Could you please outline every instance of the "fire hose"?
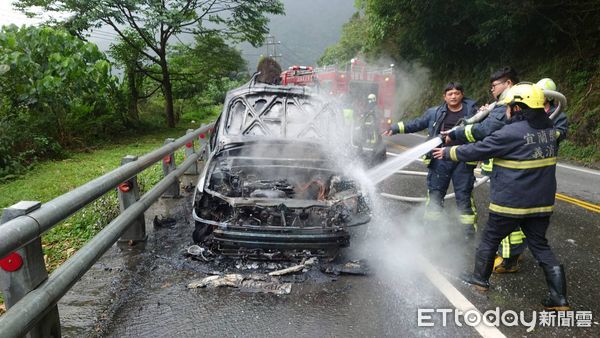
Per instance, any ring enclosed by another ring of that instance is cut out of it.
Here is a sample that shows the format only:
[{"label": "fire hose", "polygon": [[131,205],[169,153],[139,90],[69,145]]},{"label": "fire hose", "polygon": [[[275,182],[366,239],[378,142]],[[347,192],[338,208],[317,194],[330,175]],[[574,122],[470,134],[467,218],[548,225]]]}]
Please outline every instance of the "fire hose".
[{"label": "fire hose", "polygon": [[[555,120],[563,109],[566,107],[567,103],[566,97],[562,93],[552,90],[544,89],[544,96],[557,101],[557,105],[553,113],[549,117],[550,119]],[[473,124],[479,122],[488,116],[491,111],[496,107],[497,102],[493,102],[485,107],[480,108],[476,114],[470,118],[460,121],[458,126],[456,128],[470,124]],[[426,197],[413,197],[396,195],[385,193],[381,193],[381,196],[396,200],[408,202],[422,202],[426,201]],[[399,170],[395,173],[400,174],[418,176],[426,176],[428,172],[412,171]],[[478,187],[489,180],[489,176],[484,176],[475,180],[474,189]],[[445,195],[444,199],[455,198],[455,193]]]},{"label": "fire hose", "polygon": [[[423,197],[413,197],[396,195],[385,193],[380,193],[381,196],[387,198],[395,200],[414,203],[425,202],[427,198]],[[427,176],[427,172],[398,170],[396,174],[410,175],[415,176]],[[489,176],[482,176],[484,177],[477,178],[475,182],[473,187],[474,189],[478,187],[489,180]],[[455,197],[455,193],[450,193],[445,196],[444,199],[450,199]]]},{"label": "fire hose", "polygon": [[[560,112],[566,108],[567,102],[566,97],[561,93],[553,90],[543,89],[544,95],[547,98],[552,99],[558,101],[555,111],[548,117],[553,120],[560,114]],[[489,113],[497,106],[497,101],[479,109],[477,113],[471,117],[462,121],[462,123],[458,126],[462,126],[472,124],[479,122],[489,115]]]}]

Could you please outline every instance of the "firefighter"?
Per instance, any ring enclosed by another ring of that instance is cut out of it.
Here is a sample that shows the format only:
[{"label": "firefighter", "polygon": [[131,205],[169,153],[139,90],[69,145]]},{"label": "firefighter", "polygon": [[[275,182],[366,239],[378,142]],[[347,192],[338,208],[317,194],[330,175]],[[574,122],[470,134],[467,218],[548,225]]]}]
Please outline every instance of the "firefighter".
[{"label": "firefighter", "polygon": [[[495,131],[502,128],[506,124],[505,107],[502,103],[503,97],[512,86],[518,82],[518,75],[515,69],[509,66],[505,66],[492,73],[490,77],[490,82],[491,86],[490,91],[493,97],[497,100],[494,108],[485,119],[477,123],[456,129],[449,132],[446,137],[446,145],[454,140],[458,140],[464,143],[471,142],[475,142],[483,139]],[[519,268],[519,260],[526,247],[524,243],[525,236],[521,230],[518,229],[504,239],[498,249],[498,255],[495,262],[494,271],[499,273],[510,272],[516,272]],[[481,170],[484,175],[491,175],[493,160],[487,160],[481,163]],[[482,109],[486,109],[485,105]]]},{"label": "firefighter", "polygon": [[[508,89],[518,82],[518,75],[515,69],[509,66],[507,66],[497,70],[491,74],[490,79],[491,86],[490,91],[497,103],[486,118],[478,123],[472,124],[458,128],[447,133],[446,142],[448,144],[456,140],[460,141],[464,143],[471,142],[475,142],[481,140],[495,131],[503,127],[506,123],[505,112],[505,107],[499,103]],[[492,169],[491,162],[482,163],[481,169],[484,174],[489,174]],[[487,105],[481,108],[486,109]]]},{"label": "firefighter", "polygon": [[[472,238],[477,229],[476,216],[476,209],[472,197],[473,184],[475,179],[473,172],[476,164],[463,162],[457,163],[445,160],[430,160],[428,167],[427,185],[428,191],[426,204],[425,221],[429,223],[440,221],[442,217],[441,210],[447,190],[451,180],[455,191],[457,205],[460,215],[460,220],[467,238]],[[420,131],[427,128],[430,138],[439,136],[440,132],[450,130],[458,124],[461,119],[468,118],[474,115],[477,110],[476,102],[465,97],[463,86],[457,82],[450,82],[445,87],[443,93],[444,104],[430,108],[420,117],[414,120],[406,122],[398,122],[382,135],[387,136],[399,133],[411,133]],[[454,141],[452,145],[463,143],[460,141]]]},{"label": "firefighter", "polygon": [[550,293],[541,303],[548,310],[564,311],[569,309],[566,292],[566,281],[564,269],[560,264],[551,249],[546,238],[546,234],[555,201],[556,185],[556,159],[557,141],[553,124],[544,111],[544,92],[539,86],[529,83],[521,83],[514,86],[504,97],[502,101],[506,106],[507,125],[481,141],[473,144],[433,149],[434,158],[458,161],[468,161],[494,158],[494,174],[491,178],[491,195],[489,209],[489,218],[476,253],[473,273],[463,274],[462,279],[483,292],[490,288],[489,279],[492,273],[495,252],[502,239],[519,227],[523,230],[527,237],[530,250],[543,269]]},{"label": "firefighter", "polygon": [[[557,134],[557,139],[558,143],[565,139],[567,135],[568,125],[567,117],[565,111],[561,111],[558,116],[553,119],[554,126],[556,130]],[[544,89],[555,91],[557,90],[557,86],[553,80],[549,78],[543,78],[537,82],[537,85]],[[556,107],[552,98],[546,98],[544,105],[544,110],[548,115],[552,115],[556,109]]]},{"label": "firefighter", "polygon": [[361,141],[360,143],[361,151],[363,146],[372,149],[374,149],[377,144],[381,142],[381,136],[378,129],[379,123],[379,118],[380,114],[377,108],[377,96],[371,93],[367,97],[367,107],[364,113],[360,117],[360,121],[359,126],[361,129],[360,133],[361,137]]},{"label": "firefighter", "polygon": [[350,98],[347,94],[344,94],[340,96],[340,104],[342,111],[344,123],[347,127],[351,127],[353,123],[354,116],[354,112],[353,105]]},{"label": "firefighter", "polygon": [[[498,255],[495,259],[493,273],[511,273],[520,271],[520,264],[521,256],[527,246],[526,238],[521,229],[519,229],[502,240],[498,250]],[[566,138],[568,126],[565,112],[560,112],[553,122],[557,144]],[[556,91],[557,87],[553,80],[549,78],[544,78],[536,83],[540,88]],[[544,110],[549,117],[556,109],[552,99],[545,98],[544,103]]]}]

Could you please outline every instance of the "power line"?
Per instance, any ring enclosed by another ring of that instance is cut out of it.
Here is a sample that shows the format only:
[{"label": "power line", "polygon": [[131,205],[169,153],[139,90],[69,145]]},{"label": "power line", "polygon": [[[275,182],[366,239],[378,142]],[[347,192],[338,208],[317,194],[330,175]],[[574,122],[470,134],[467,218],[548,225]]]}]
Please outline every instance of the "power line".
[{"label": "power line", "polygon": [[107,36],[112,38],[117,37],[121,37],[118,34],[114,33],[97,30],[93,31],[90,31],[89,34],[94,34]]},{"label": "power line", "polygon": [[286,44],[281,43],[281,46],[286,49],[286,51],[290,53],[291,55],[297,59],[299,63],[305,57],[302,57],[297,54],[290,48],[285,45]]},{"label": "power line", "polygon": [[92,38],[96,39],[103,40],[111,42],[118,42],[114,39],[113,39],[101,36],[97,36],[90,34],[89,37]]},{"label": "power line", "polygon": [[[265,44],[267,48],[267,52],[266,55],[275,59],[283,57],[282,56],[282,54],[277,52],[277,45],[279,45],[282,43],[279,41],[275,41],[275,37],[276,36],[270,35],[266,37],[266,42]],[[272,53],[271,51],[272,48]]]}]

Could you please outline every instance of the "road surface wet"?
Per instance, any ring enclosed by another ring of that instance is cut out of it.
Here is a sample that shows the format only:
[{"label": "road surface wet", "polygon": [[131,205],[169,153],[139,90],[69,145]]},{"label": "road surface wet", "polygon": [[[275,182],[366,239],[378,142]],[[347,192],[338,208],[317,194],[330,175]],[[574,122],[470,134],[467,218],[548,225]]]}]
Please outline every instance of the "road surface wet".
[{"label": "road surface wet", "polygon": [[[450,301],[432,283],[421,270],[416,257],[422,255],[475,306],[482,312],[489,309],[524,311],[526,316],[541,310],[539,303],[547,291],[541,271],[527,250],[522,272],[492,277],[493,288],[488,294],[481,294],[462,284],[457,277],[460,272],[471,267],[476,240],[466,241],[449,223],[432,228],[415,225],[420,213],[414,205],[392,201],[383,201],[375,211],[378,215],[360,237],[353,238],[351,248],[343,252],[339,260],[365,259],[372,272],[369,276],[307,274],[297,279],[288,295],[244,292],[237,288],[187,289],[187,284],[214,273],[214,267],[184,254],[192,242],[191,197],[187,196],[179,199],[162,199],[145,214],[149,225],[155,215],[173,217],[177,222],[171,226],[148,228],[149,237],[145,247],[113,247],[58,304],[65,336],[327,336],[479,336],[478,332],[468,325],[459,326],[449,319],[445,326],[441,316],[432,316],[430,327],[418,327],[418,309],[455,309]],[[575,311],[590,311],[600,317],[600,305],[596,299],[600,278],[595,269],[600,259],[600,224],[598,214],[558,200],[548,236],[560,260],[566,265],[570,299]],[[598,318],[593,318],[590,328],[574,327],[537,327],[530,333],[525,326],[501,326],[500,331],[508,336],[599,336]],[[424,196],[424,177],[394,177],[383,184],[384,191],[415,196]],[[489,188],[486,184],[475,192],[478,210],[485,210]],[[484,225],[488,214],[480,211],[480,228]],[[452,214],[454,201],[447,202],[447,210]]]}]

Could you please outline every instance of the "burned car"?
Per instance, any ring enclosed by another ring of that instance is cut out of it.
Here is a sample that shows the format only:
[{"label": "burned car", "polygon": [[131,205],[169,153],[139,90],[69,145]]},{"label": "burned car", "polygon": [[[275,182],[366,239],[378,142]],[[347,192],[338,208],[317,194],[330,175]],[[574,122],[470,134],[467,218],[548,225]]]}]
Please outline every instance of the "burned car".
[{"label": "burned car", "polygon": [[223,111],[217,121],[209,141],[207,158],[194,195],[193,216],[195,221],[194,242],[201,242],[222,254],[237,255],[251,253],[271,255],[308,251],[316,255],[329,255],[348,245],[352,228],[367,223],[370,219],[370,209],[359,185],[344,173],[343,150],[336,151],[332,144],[341,143],[344,150],[344,135],[340,134],[342,112],[331,103],[312,94],[310,88],[257,84],[242,87],[228,92]]}]

